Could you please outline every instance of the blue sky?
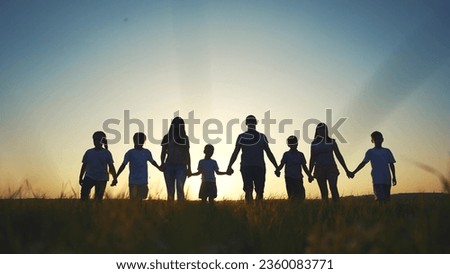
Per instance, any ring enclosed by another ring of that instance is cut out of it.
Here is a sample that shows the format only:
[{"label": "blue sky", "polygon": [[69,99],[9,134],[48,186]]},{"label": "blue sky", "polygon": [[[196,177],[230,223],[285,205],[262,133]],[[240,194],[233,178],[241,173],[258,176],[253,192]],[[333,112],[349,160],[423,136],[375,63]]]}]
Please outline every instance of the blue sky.
[{"label": "blue sky", "polygon": [[[434,176],[418,169],[411,161],[424,162],[443,173],[447,172],[450,146],[449,137],[450,32],[449,5],[446,1],[75,1],[3,1],[0,5],[0,154],[0,182],[5,188],[19,185],[26,179],[32,181],[35,188],[51,196],[59,192],[63,183],[68,182],[75,187],[82,153],[91,146],[90,134],[102,127],[104,121],[111,118],[123,120],[124,110],[129,110],[132,117],[145,121],[154,120],[154,136],[162,135],[162,120],[172,118],[175,111],[186,117],[191,110],[201,122],[214,117],[224,124],[233,118],[242,119],[250,112],[261,118],[268,110],[275,119],[294,119],[292,130],[299,128],[306,119],[325,120],[326,109],[332,109],[335,121],[342,117],[348,118],[341,128],[347,142],[340,145],[349,166],[355,168],[370,145],[370,131],[379,130],[385,134],[386,143],[397,157],[399,174],[398,192],[439,191],[441,186]],[[341,176],[340,185],[344,195],[371,193],[369,167],[353,182]],[[242,191],[239,173],[229,177],[221,177],[223,197],[238,198]],[[220,168],[225,169],[234,144],[221,143],[215,147]],[[269,167],[267,192],[275,196],[285,194],[282,179],[276,179]],[[164,196],[165,191],[161,174],[150,167],[152,193]],[[276,143],[271,145],[278,160],[285,149],[284,141],[288,133],[274,132]],[[110,148],[118,166],[130,145],[121,141]],[[193,167],[201,157],[204,142],[192,146]],[[125,173],[121,178],[121,187],[111,191],[115,194],[126,191],[127,179]],[[193,199],[199,185],[195,178],[188,181]],[[158,160],[160,151],[159,144],[147,144]],[[318,196],[318,187],[313,184],[306,187],[311,196]],[[309,145],[303,142],[299,147],[309,158]],[[196,126],[196,135],[201,136],[202,126]]]}]

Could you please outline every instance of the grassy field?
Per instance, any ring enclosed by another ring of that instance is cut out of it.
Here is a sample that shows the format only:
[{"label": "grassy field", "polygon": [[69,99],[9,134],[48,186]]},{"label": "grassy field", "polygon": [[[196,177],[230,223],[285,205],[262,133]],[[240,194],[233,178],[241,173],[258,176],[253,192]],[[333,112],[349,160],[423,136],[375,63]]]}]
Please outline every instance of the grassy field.
[{"label": "grassy field", "polygon": [[105,200],[99,204],[92,202],[83,203],[73,199],[0,199],[0,253],[450,253],[450,194],[410,194],[394,196],[391,203],[380,205],[366,197],[344,197],[338,205],[324,204],[316,200],[308,200],[302,204],[283,200],[267,200],[261,203],[247,204],[242,201],[223,201],[211,206],[192,201],[181,204],[155,200],[136,204],[126,200]]}]

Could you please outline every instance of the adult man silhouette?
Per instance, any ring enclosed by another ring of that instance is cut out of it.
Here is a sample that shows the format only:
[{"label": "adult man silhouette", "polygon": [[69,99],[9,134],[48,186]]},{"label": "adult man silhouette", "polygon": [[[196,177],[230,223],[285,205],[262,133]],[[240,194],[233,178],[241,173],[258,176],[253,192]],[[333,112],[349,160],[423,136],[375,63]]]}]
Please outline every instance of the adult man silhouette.
[{"label": "adult man silhouette", "polygon": [[232,155],[228,166],[227,173],[231,175],[233,172],[232,166],[236,160],[239,153],[242,149],[241,160],[241,165],[240,169],[243,180],[243,189],[245,193],[245,200],[248,202],[253,200],[253,190],[255,190],[257,200],[263,200],[265,181],[265,175],[266,171],[264,159],[264,151],[267,155],[267,156],[276,169],[277,167],[277,163],[274,156],[269,147],[268,141],[266,136],[256,130],[257,121],[254,115],[250,115],[246,117],[247,131],[239,135],[237,139],[235,149]]}]

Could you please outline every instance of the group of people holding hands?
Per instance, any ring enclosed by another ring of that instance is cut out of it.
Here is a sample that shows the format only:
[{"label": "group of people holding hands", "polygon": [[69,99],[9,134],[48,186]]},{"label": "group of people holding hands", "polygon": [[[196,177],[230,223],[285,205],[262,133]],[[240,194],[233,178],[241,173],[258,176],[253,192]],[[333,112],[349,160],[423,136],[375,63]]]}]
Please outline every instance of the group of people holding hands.
[{"label": "group of people holding hands", "polygon": [[175,191],[179,202],[185,200],[184,185],[187,177],[202,175],[199,197],[202,201],[212,203],[217,196],[216,175],[231,175],[235,172],[232,167],[238,156],[241,152],[240,169],[246,201],[262,200],[264,196],[266,168],[264,158],[265,153],[274,167],[276,176],[280,177],[282,168],[284,171],[286,188],[289,199],[305,200],[302,169],[307,176],[310,184],[315,178],[318,183],[322,199],[327,201],[329,190],[333,201],[339,201],[339,192],[337,186],[339,171],[335,160],[335,156],[350,179],[370,161],[372,166],[372,180],[375,199],[382,202],[390,200],[391,183],[396,186],[396,179],[393,154],[389,149],[382,147],[383,137],[381,133],[377,131],[370,134],[374,147],[367,151],[363,160],[353,172],[349,170],[335,140],[329,137],[327,127],[323,122],[317,125],[314,139],[311,145],[311,155],[308,168],[304,154],[298,150],[298,139],[294,136],[288,136],[287,143],[289,150],[284,153],[279,165],[270,149],[267,137],[256,130],[257,120],[253,115],[248,115],[246,119],[247,130],[238,136],[235,148],[232,154],[226,171],[220,171],[217,163],[213,158],[214,148],[210,143],[204,147],[204,159],[199,161],[197,171],[192,173],[189,149],[189,139],[186,133],[183,119],[179,117],[173,119],[168,133],[162,138],[161,165],[157,164],[149,150],[143,147],[146,137],[144,133],[137,133],[133,136],[134,148],[126,152],[123,162],[116,173],[112,156],[108,149],[105,133],[100,131],[94,133],[93,137],[94,147],[86,151],[83,157],[79,181],[81,188],[81,200],[88,200],[92,188],[95,188],[95,199],[102,200],[110,173],[113,178],[111,186],[117,185],[117,178],[129,164],[129,191],[130,199],[146,200],[148,193],[148,162],[164,173],[168,200],[175,200]]}]

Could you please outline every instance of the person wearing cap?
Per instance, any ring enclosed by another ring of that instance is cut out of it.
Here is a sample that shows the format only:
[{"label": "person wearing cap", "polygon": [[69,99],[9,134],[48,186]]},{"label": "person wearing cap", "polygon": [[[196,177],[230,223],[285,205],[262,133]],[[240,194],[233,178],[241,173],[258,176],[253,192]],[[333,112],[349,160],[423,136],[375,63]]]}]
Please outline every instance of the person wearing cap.
[{"label": "person wearing cap", "polygon": [[255,190],[257,200],[262,200],[264,195],[265,179],[266,167],[265,169],[264,152],[265,152],[270,161],[277,170],[277,162],[269,147],[268,141],[266,136],[256,130],[257,121],[254,115],[250,115],[246,117],[247,131],[239,135],[237,139],[235,148],[229,162],[227,172],[230,176],[234,172],[232,166],[236,160],[239,153],[242,149],[240,169],[243,181],[243,189],[245,193],[245,199],[248,203],[253,200],[253,190]]}]

